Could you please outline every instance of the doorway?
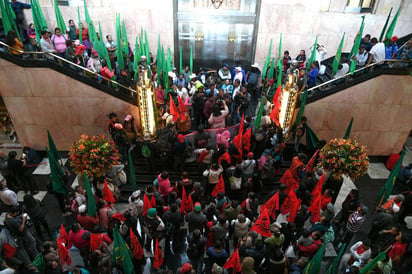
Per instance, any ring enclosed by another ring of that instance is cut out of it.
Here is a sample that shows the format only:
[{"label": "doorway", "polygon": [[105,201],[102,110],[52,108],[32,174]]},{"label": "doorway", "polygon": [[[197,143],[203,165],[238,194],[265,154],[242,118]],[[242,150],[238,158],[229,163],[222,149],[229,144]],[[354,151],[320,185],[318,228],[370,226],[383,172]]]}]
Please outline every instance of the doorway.
[{"label": "doorway", "polygon": [[182,47],[183,55],[183,67],[189,64],[190,54],[190,48],[193,47],[193,69],[196,74],[201,66],[208,69],[219,69],[223,63],[227,63],[231,67],[240,64],[247,69],[254,60],[260,6],[261,0],[225,0],[221,1],[217,0],[174,0],[175,54],[175,64],[179,64],[179,57],[180,47]]}]

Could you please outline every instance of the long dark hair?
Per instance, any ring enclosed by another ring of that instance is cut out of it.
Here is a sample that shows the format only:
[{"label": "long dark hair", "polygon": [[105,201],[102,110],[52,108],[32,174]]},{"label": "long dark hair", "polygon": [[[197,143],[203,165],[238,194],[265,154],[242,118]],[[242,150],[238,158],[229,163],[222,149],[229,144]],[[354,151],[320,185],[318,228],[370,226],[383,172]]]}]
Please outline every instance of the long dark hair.
[{"label": "long dark hair", "polygon": [[213,116],[216,117],[220,116],[221,114],[221,107],[219,105],[215,105],[213,109]]},{"label": "long dark hair", "polygon": [[18,38],[17,34],[12,28],[7,34],[6,39],[6,43],[10,46],[12,47],[15,46],[16,42],[15,43],[15,38]]}]

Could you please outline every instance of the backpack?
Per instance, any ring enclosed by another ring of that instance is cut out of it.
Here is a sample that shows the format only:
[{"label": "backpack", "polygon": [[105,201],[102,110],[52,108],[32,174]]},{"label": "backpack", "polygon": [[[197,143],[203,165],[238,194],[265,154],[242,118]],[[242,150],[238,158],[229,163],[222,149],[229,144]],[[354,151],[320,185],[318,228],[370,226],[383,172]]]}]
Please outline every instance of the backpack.
[{"label": "backpack", "polygon": [[141,149],[141,150],[143,157],[148,158],[150,157],[152,152],[151,151],[149,147],[147,146],[149,145],[144,144]]}]

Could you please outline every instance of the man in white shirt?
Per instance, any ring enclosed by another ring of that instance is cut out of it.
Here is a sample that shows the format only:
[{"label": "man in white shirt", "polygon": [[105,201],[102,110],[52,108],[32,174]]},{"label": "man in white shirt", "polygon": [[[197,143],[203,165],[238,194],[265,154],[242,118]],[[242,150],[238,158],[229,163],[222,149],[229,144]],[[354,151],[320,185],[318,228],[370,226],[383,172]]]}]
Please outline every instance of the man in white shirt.
[{"label": "man in white shirt", "polygon": [[344,62],[345,63],[339,64],[338,69],[334,77],[334,79],[335,79],[339,78],[343,76],[347,73],[348,73],[349,69],[349,67],[348,63]]},{"label": "man in white shirt", "polygon": [[0,175],[1,188],[0,191],[0,200],[5,204],[9,206],[19,205],[17,195],[15,192],[7,188],[7,183],[5,179]]},{"label": "man in white shirt", "polygon": [[365,47],[364,45],[360,45],[358,53],[355,56],[351,57],[355,60],[356,60],[356,66],[359,67],[363,67],[368,59],[368,53],[365,49]]},{"label": "man in white shirt", "polygon": [[113,40],[111,35],[107,35],[106,38],[107,40],[106,47],[110,55],[111,54],[115,54],[116,49],[117,51],[117,46],[115,41]]},{"label": "man in white shirt", "polygon": [[371,41],[372,47],[369,53],[369,56],[368,61],[366,65],[367,66],[372,62],[379,62],[383,60],[385,60],[385,44],[381,42],[378,42],[377,38],[372,38]]}]

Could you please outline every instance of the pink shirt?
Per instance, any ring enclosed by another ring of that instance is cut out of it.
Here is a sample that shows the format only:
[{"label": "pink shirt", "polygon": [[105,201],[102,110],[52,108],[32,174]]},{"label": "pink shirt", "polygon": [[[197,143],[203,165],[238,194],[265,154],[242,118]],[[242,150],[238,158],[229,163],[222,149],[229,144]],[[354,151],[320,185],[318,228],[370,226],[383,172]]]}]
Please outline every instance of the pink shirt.
[{"label": "pink shirt", "polygon": [[51,39],[55,46],[56,52],[65,52],[67,48],[66,42],[66,38],[62,35],[58,36],[57,35],[53,35],[52,39]]}]

